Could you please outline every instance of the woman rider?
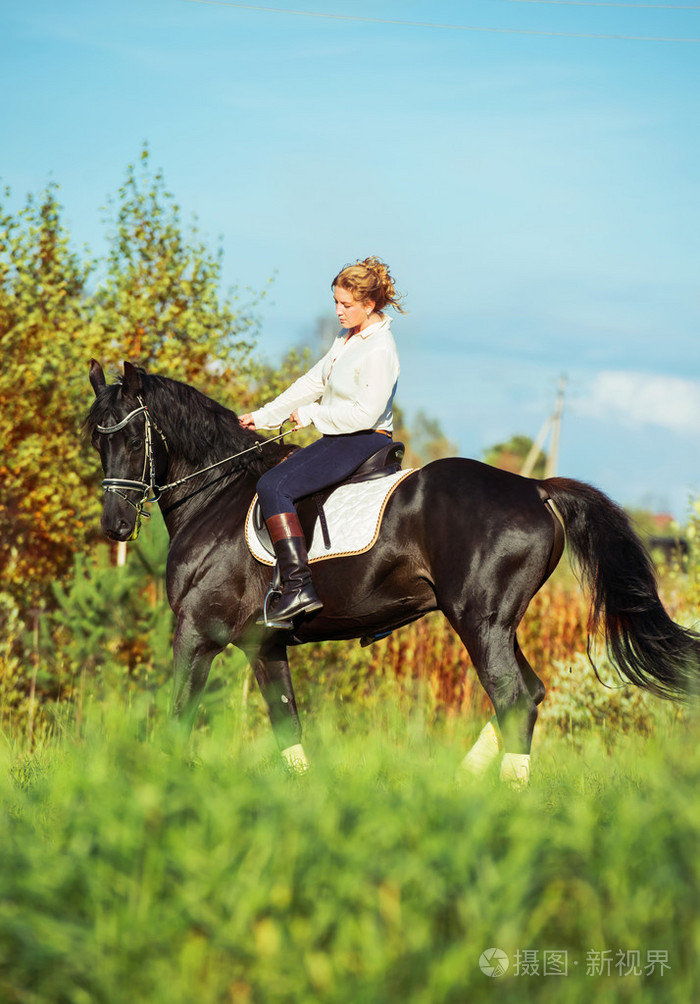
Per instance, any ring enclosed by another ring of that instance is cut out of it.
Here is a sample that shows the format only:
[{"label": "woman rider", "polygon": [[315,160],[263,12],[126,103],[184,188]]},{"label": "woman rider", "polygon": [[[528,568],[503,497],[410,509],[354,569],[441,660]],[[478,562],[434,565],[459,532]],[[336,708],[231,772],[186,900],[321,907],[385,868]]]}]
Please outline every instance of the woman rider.
[{"label": "woman rider", "polygon": [[305,537],[294,505],[299,499],[345,479],[392,437],[392,405],[399,373],[398,353],[390,329],[391,319],[382,312],[388,305],[403,313],[388,265],[375,256],[344,267],[332,281],[337,316],[343,328],[324,357],[271,403],[239,418],[244,429],[275,429],[289,417],[295,430],[313,424],[322,437],[294,454],[261,476],[257,486],[259,500],[278,563],[283,592],[269,604],[266,623],[286,627],[296,615],[311,613],[323,607],[311,581]]}]

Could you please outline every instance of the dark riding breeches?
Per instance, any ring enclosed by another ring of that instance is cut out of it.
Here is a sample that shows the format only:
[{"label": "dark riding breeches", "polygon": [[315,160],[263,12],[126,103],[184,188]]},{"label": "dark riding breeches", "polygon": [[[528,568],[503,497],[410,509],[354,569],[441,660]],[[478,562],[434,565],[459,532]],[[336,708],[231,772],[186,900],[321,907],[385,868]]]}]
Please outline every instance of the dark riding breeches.
[{"label": "dark riding breeches", "polygon": [[258,495],[263,516],[266,520],[275,515],[294,511],[294,503],[301,498],[342,481],[349,476],[374,453],[387,445],[387,436],[375,431],[363,431],[356,433],[323,437],[295,453],[265,473],[259,480],[257,485]]}]

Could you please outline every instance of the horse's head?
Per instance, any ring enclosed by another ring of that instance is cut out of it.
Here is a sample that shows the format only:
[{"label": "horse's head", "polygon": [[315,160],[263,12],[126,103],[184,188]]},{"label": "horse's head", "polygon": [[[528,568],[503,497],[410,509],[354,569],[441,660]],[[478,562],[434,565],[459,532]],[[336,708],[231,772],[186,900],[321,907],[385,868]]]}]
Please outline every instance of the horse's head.
[{"label": "horse's head", "polygon": [[125,361],[122,381],[108,386],[100,363],[91,360],[89,377],[96,397],[87,421],[93,445],[100,455],[105,476],[102,483],[105,493],[101,526],[106,536],[117,541],[134,540],[138,533],[141,517],[149,515],[143,509],[146,500],[152,501],[158,479],[167,467],[166,447],[154,425],[145,400],[145,372]]}]

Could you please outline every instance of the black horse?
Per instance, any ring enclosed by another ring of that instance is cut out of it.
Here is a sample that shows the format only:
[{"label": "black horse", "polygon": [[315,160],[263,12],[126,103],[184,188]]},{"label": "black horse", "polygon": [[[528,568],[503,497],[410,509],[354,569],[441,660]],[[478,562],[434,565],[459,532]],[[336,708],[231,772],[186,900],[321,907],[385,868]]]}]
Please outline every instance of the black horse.
[{"label": "black horse", "polygon": [[289,448],[242,429],[235,414],[191,387],[125,363],[123,379],[108,386],[99,363],[91,361],[90,380],[97,397],[85,422],[106,474],[102,529],[109,538],[122,542],[133,536],[146,497],[158,497],[170,538],[167,575],[168,599],[175,613],[173,715],[189,733],[213,658],[230,643],[244,651],[254,669],[279,745],[289,761],[304,766],[300,727],[287,658],[288,644],[383,635],[434,610],[441,610],[466,646],[482,684],[494,706],[498,731],[488,726],[465,765],[475,771],[504,751],[503,774],[526,782],[533,729],[545,689],[518,645],[516,630],[530,602],[556,566],[563,552],[565,526],[569,546],[592,597],[590,631],[603,624],[610,659],[623,678],[660,696],[678,698],[696,691],[700,665],[700,636],[674,623],[661,605],[651,562],[623,510],[592,486],[566,478],[527,479],[469,459],[436,460],[404,479],[388,501],[378,542],[366,553],[314,563],[314,583],[324,605],[320,612],[295,624],[293,633],[256,626],[271,577],[270,568],[251,557],[244,535],[244,522],[261,473],[287,456]]}]

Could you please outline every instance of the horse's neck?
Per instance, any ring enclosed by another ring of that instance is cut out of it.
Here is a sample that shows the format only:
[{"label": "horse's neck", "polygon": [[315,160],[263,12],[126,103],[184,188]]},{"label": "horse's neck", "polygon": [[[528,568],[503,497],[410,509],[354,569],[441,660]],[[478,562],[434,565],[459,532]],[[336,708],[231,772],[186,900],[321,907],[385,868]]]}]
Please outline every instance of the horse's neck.
[{"label": "horse's neck", "polygon": [[[256,490],[257,477],[244,467],[237,465],[235,460],[216,467],[217,462],[236,455],[246,449],[248,444],[236,447],[229,443],[227,450],[223,447],[213,455],[196,463],[179,454],[169,454],[166,478],[166,484],[175,486],[165,491],[160,500],[160,507],[171,537],[192,520],[201,519],[206,510],[215,505],[221,505],[221,518],[233,526],[238,520],[243,521]],[[186,478],[181,485],[175,483]]]}]

